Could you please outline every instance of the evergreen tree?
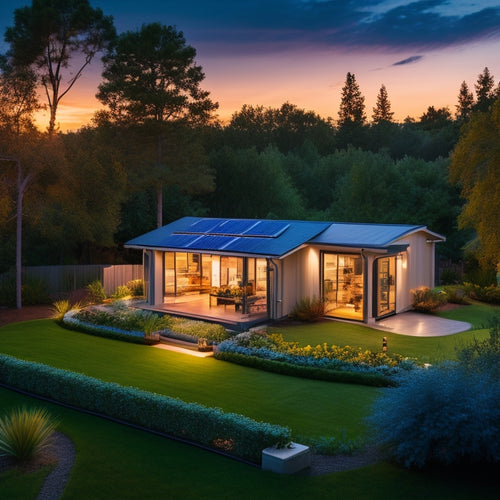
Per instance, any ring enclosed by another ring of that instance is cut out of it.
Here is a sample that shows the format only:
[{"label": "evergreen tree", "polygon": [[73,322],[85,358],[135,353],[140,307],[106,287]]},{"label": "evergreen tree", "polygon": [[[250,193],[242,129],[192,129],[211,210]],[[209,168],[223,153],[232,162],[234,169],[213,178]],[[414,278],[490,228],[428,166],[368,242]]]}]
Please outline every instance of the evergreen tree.
[{"label": "evergreen tree", "polygon": [[376,105],[373,109],[372,121],[376,124],[387,122],[392,122],[393,116],[394,114],[391,110],[391,104],[389,100],[388,95],[386,88],[383,83],[378,93]]},{"label": "evergreen tree", "polygon": [[482,73],[478,75],[477,81],[475,85],[476,95],[477,100],[475,108],[481,111],[486,111],[491,104],[494,100],[496,92],[493,90],[494,86],[494,78],[490,73],[488,67],[485,67]]},{"label": "evergreen tree", "polygon": [[338,114],[339,117],[338,122],[339,127],[352,124],[359,125],[364,125],[366,119],[365,110],[365,99],[362,95],[358,84],[355,79],[355,75],[348,72],[346,78],[345,84],[342,90],[340,108]]},{"label": "evergreen tree", "polygon": [[467,82],[463,81],[460,88],[458,98],[458,105],[456,105],[456,119],[459,121],[464,121],[468,119],[473,108],[474,104],[474,97],[473,93],[469,89]]}]

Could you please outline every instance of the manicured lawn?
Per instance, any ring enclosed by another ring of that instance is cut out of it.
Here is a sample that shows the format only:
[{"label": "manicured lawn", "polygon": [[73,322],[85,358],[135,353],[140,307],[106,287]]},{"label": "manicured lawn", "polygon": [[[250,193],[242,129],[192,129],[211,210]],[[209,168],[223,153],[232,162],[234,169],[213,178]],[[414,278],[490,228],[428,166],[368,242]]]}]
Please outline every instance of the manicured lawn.
[{"label": "manicured lawn", "polygon": [[377,389],[360,385],[340,384],[289,377],[256,370],[209,358],[199,358],[160,349],[101,338],[63,329],[51,320],[38,320],[0,327],[0,351],[16,357],[78,372],[100,379],[180,398],[185,401],[196,402],[249,416],[256,420],[289,426],[293,435],[317,437],[322,436],[338,436],[344,428],[348,436],[353,438],[364,433],[363,417],[368,414],[370,406],[377,394]]},{"label": "manicured lawn", "polygon": [[369,328],[361,324],[348,323],[337,321],[325,320],[310,324],[296,324],[279,327],[271,328],[270,331],[282,334],[285,340],[298,342],[302,345],[317,345],[325,342],[341,346],[349,345],[380,352],[382,345],[382,337],[387,337],[389,351],[413,358],[425,363],[434,363],[448,359],[454,359],[456,355],[456,350],[469,342],[474,338],[481,339],[488,337],[489,333],[487,327],[488,319],[496,312],[500,311],[500,307],[497,307],[476,303],[474,304],[438,314],[447,318],[471,323],[475,329],[452,335],[440,337],[416,337],[392,333]]},{"label": "manicured lawn", "polygon": [[[384,463],[356,470],[316,477],[297,476],[285,476],[263,471],[211,453],[100,419],[34,400],[0,388],[0,402],[2,409],[30,404],[47,406],[50,412],[61,419],[60,429],[74,441],[77,453],[76,461],[68,484],[62,498],[75,500],[92,498],[93,500],[178,498],[183,499],[257,499],[329,499],[333,498],[358,499],[409,499],[413,498],[466,499],[475,498],[490,499],[497,498],[499,483],[495,476],[464,474],[460,476],[412,472]],[[16,471],[0,475],[0,499],[26,499],[35,498],[43,473],[22,476]]]}]

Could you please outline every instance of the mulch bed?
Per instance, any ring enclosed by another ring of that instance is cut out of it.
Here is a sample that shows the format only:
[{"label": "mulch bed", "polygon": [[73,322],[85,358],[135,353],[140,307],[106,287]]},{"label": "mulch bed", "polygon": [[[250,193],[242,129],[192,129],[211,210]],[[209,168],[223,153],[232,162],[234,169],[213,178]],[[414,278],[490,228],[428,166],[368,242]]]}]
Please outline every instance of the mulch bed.
[{"label": "mulch bed", "polygon": [[35,306],[26,306],[21,309],[14,309],[0,308],[0,326],[6,325],[12,323],[30,320],[49,318],[53,316],[52,305],[37,305]]}]

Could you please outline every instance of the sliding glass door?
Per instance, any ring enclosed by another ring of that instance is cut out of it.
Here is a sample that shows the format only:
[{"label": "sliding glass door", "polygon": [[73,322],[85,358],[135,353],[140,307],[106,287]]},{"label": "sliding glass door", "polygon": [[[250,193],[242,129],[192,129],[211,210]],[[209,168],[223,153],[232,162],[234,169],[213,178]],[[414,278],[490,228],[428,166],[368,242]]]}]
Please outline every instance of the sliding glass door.
[{"label": "sliding glass door", "polygon": [[379,258],[375,262],[376,290],[376,316],[380,317],[395,313],[396,309],[396,256]]}]

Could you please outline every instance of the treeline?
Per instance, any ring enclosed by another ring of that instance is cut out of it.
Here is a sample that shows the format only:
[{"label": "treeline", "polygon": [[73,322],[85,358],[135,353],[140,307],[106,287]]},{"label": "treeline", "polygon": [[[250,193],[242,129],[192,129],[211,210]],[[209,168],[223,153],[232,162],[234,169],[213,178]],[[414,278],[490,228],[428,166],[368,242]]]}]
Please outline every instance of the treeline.
[{"label": "treeline", "polygon": [[[68,263],[116,263],[141,260],[137,253],[123,250],[124,241],[183,216],[306,219],[421,224],[448,237],[438,250],[451,259],[461,259],[463,245],[472,239],[480,223],[480,210],[458,221],[457,216],[464,211],[464,199],[483,178],[461,168],[462,164],[485,165],[479,153],[471,164],[466,144],[453,163],[450,156],[462,137],[474,145],[478,140],[470,128],[482,126],[489,145],[483,150],[487,156],[498,144],[494,110],[500,92],[487,68],[478,76],[474,95],[463,81],[459,89],[456,111],[430,106],[422,116],[395,124],[387,89],[382,85],[369,121],[356,76],[348,72],[341,96],[338,118],[335,122],[286,102],[278,109],[244,105],[226,125],[214,118],[218,106],[200,86],[205,76],[195,61],[196,52],[175,28],[154,23],[116,35],[111,18],[82,0],[68,0],[56,10],[46,10],[48,0],[41,0],[16,12],[15,24],[5,32],[9,50],[0,60],[0,273],[15,264],[22,235],[22,261],[29,265]],[[99,52],[103,54],[104,69],[96,98],[103,104],[91,123],[74,133],[60,133],[56,126],[57,106],[89,62]],[[39,89],[48,97],[51,118],[46,133],[33,126],[33,114],[40,108]],[[486,194],[493,208],[500,205],[492,194]],[[474,184],[464,182],[461,172],[467,172]],[[496,259],[495,250],[487,254],[489,264]],[[489,242],[481,234],[479,230],[479,247]],[[488,115],[490,122],[477,119]],[[63,90],[62,81],[70,82]]]}]

